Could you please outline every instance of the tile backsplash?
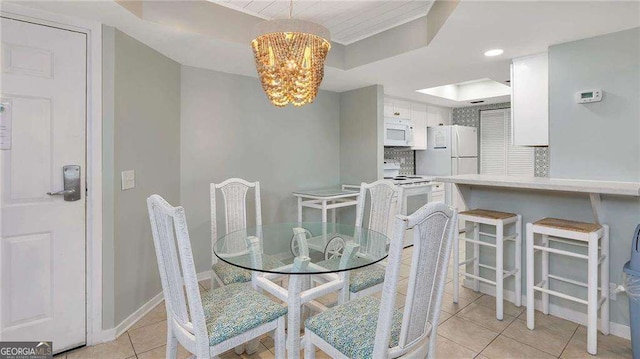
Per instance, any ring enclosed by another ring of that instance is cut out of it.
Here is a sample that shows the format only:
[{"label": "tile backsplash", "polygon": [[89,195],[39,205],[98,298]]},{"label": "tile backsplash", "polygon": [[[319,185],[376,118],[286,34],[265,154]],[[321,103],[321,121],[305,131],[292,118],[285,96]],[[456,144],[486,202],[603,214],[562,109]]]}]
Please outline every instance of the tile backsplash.
[{"label": "tile backsplash", "polygon": [[[488,110],[510,108],[511,106],[510,102],[506,102],[502,103],[475,106],[471,106],[453,109],[453,118],[452,123],[455,125],[469,126],[479,128],[480,126],[480,110]],[[536,177],[549,177],[549,154],[550,152],[548,147],[535,147],[534,154],[535,167],[534,172]]]},{"label": "tile backsplash", "polygon": [[501,103],[484,105],[472,106],[457,108],[453,108],[453,117],[452,121],[453,125],[469,126],[479,128],[480,124],[480,110],[489,110],[509,108],[511,107],[510,101],[505,103]]},{"label": "tile backsplash", "polygon": [[400,175],[411,175],[415,174],[415,158],[414,151],[410,149],[406,148],[396,147],[384,147],[384,158],[385,160],[389,159],[398,161],[400,164]]},{"label": "tile backsplash", "polygon": [[534,155],[535,159],[535,177],[549,177],[549,165],[550,161],[549,154],[549,147],[535,147]]}]

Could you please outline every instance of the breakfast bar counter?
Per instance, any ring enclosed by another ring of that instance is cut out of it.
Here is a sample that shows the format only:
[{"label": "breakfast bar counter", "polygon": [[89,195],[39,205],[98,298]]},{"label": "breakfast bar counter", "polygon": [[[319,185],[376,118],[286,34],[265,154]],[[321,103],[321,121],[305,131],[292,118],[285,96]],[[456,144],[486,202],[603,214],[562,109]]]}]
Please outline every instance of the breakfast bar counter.
[{"label": "breakfast bar counter", "polygon": [[629,196],[640,196],[640,183],[630,182],[600,181],[569,179],[562,179],[542,177],[526,177],[495,175],[473,174],[462,175],[443,177],[437,177],[435,181],[465,185],[470,185],[532,189],[555,191],[595,193],[603,194]]},{"label": "breakfast bar counter", "polygon": [[459,189],[465,204],[467,204],[469,188],[476,186],[530,190],[582,193],[589,194],[595,222],[600,224],[601,212],[601,200],[600,195],[625,196],[640,197],[640,183],[632,182],[599,181],[571,179],[563,179],[540,177],[525,177],[496,175],[474,174],[441,177],[437,177],[436,181],[455,184]]}]

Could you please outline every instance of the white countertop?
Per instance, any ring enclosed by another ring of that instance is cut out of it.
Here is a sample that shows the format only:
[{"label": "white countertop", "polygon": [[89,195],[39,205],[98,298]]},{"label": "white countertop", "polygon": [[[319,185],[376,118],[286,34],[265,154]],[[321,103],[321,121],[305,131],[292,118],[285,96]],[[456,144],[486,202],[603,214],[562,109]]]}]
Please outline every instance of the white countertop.
[{"label": "white countertop", "polygon": [[432,175],[427,175],[429,174],[424,175],[420,174],[416,174],[416,176],[421,176],[421,177],[430,181],[435,181],[438,176]]},{"label": "white countertop", "polygon": [[438,177],[434,180],[441,182],[452,183],[467,185],[530,189],[554,191],[590,193],[629,196],[640,196],[640,183],[632,182],[598,181],[571,179],[564,179],[537,177],[526,177],[476,174],[466,174],[468,175],[446,176]]}]

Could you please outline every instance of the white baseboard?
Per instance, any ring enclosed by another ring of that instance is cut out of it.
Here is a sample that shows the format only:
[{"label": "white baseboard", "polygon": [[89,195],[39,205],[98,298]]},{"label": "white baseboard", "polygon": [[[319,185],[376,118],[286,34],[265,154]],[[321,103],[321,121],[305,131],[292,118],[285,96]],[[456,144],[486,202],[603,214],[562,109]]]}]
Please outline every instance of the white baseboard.
[{"label": "white baseboard", "polygon": [[631,340],[630,326],[623,325],[618,323],[610,322],[610,334],[619,337],[629,340]]},{"label": "white baseboard", "polygon": [[212,274],[210,270],[209,271],[205,271],[203,272],[197,273],[197,278],[198,282],[209,279],[211,279]]},{"label": "white baseboard", "polygon": [[112,328],[110,329],[102,330],[102,331],[98,333],[94,333],[93,339],[93,343],[87,343],[87,345],[95,345],[103,343],[112,341],[116,339],[116,328]]},{"label": "white baseboard", "polygon": [[[550,303],[549,309],[549,313],[554,316],[582,325],[587,325],[587,317],[586,313],[577,311]],[[617,323],[610,322],[610,334],[616,336],[629,340],[631,339],[630,328],[629,326]],[[495,297],[496,291],[495,286],[480,282],[480,292]],[[515,299],[515,292],[510,290],[504,290],[504,300],[514,303]],[[472,281],[473,280],[465,279],[463,283],[464,287],[471,289],[473,288]],[[542,310],[542,301],[536,298],[535,303],[535,308],[540,311]],[[522,305],[526,308],[526,295],[522,294]]]},{"label": "white baseboard", "polygon": [[115,330],[116,338],[124,333],[139,320],[151,311],[155,307],[162,302],[164,293],[160,292],[150,300],[144,304],[129,316],[116,326]]},{"label": "white baseboard", "polygon": [[[160,303],[162,302],[164,293],[160,292],[125,319],[114,328],[103,330],[98,338],[94,342],[97,344],[114,340],[129,329],[130,327],[147,314]],[[211,271],[206,271],[204,272],[197,273],[197,277],[198,281],[206,280],[211,278]]]}]

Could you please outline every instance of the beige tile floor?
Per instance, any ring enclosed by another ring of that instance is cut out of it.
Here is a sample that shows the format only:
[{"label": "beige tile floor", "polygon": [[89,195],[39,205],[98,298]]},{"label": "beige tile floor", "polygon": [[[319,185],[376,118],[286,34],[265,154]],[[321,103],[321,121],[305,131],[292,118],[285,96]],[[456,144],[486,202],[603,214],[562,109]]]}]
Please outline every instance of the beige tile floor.
[{"label": "beige tile floor", "polygon": [[[586,351],[586,328],[562,319],[537,313],[535,330],[531,331],[527,329],[525,307],[516,307],[510,303],[505,303],[505,313],[502,322],[495,319],[495,298],[461,287],[459,303],[454,305],[452,301],[453,286],[450,280],[445,290],[437,340],[437,358],[451,359],[458,358],[590,358]],[[166,315],[163,302],[136,323],[125,333],[114,341],[90,347],[84,347],[55,357],[65,359],[88,358],[95,359],[128,359],[132,358],[149,359],[165,357],[166,332]],[[632,358],[630,341],[613,336],[598,335],[598,358]],[[249,355],[237,355],[232,351],[223,355],[222,359],[242,358],[247,359],[274,359],[273,339],[264,336],[257,354]],[[407,283],[405,270],[399,284],[398,299],[404,301]],[[178,359],[187,358],[190,354],[180,347],[178,353]],[[336,295],[321,299],[326,304],[335,303]],[[407,249],[403,259],[408,264],[411,249]],[[318,359],[329,358],[319,350],[316,356]],[[208,281],[203,281],[200,286],[203,291],[209,286]]]}]

